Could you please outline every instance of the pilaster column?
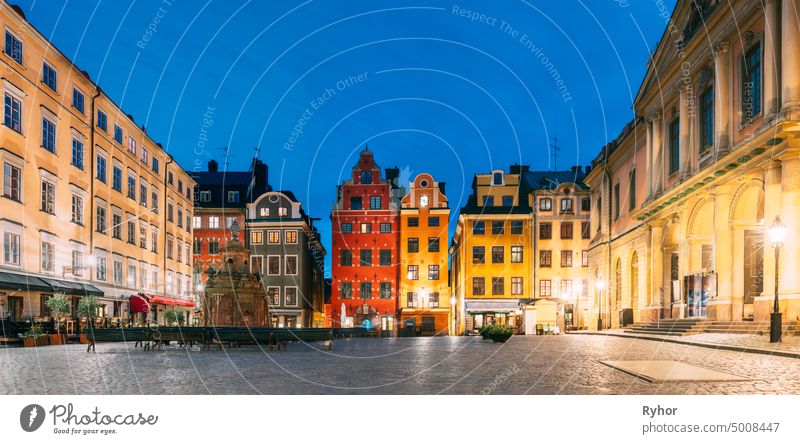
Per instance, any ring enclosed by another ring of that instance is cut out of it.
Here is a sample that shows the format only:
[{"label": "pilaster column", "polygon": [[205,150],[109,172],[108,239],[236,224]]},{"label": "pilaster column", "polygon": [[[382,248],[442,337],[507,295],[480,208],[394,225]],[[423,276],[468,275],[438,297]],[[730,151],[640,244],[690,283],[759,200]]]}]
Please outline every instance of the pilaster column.
[{"label": "pilaster column", "polygon": [[652,161],[650,173],[652,184],[652,195],[656,195],[660,193],[662,189],[663,165],[662,143],[663,125],[663,114],[659,111],[653,116],[652,145],[653,147],[651,161]]},{"label": "pilaster column", "polygon": [[692,84],[681,85],[680,91],[679,106],[679,173],[681,177],[686,177],[690,170],[690,155],[689,157],[691,139],[690,138],[690,109],[695,109],[695,107],[689,107],[689,100],[692,100]]},{"label": "pilaster column", "polygon": [[[717,302],[730,302],[732,298],[733,288],[733,232],[729,222],[729,213],[731,202],[731,190],[727,187],[719,187],[713,190],[713,204],[714,208],[713,225],[713,250],[714,270],[717,274],[718,291]],[[719,317],[715,319],[730,320],[730,312],[724,317]],[[730,311],[730,304],[719,309]]]},{"label": "pilaster column", "polygon": [[764,172],[763,178],[765,191],[764,196],[764,226],[765,230],[764,234],[763,255],[763,273],[764,277],[763,296],[770,296],[774,294],[774,272],[775,268],[774,253],[769,242],[768,234],[766,230],[775,218],[776,215],[780,215],[782,206],[781,187],[781,162],[773,159],[767,167]]},{"label": "pilaster column", "polygon": [[664,308],[665,298],[663,288],[664,267],[663,266],[663,223],[659,222],[650,226],[651,266],[649,270],[650,274],[650,286],[649,291],[651,295],[652,305]]},{"label": "pilaster column", "polygon": [[[782,222],[787,228],[785,241],[781,250],[779,294],[800,294],[800,273],[798,273],[796,260],[800,252],[800,235],[798,228],[800,224],[800,157],[781,158],[781,205],[780,214]],[[766,220],[765,224],[768,228],[773,220]],[[765,251],[771,251],[771,244],[768,250],[765,245]]]},{"label": "pilaster column", "polygon": [[765,25],[764,46],[763,86],[764,110],[764,116],[767,117],[776,114],[779,109],[779,79],[781,52],[781,38],[779,24],[779,14],[778,7],[780,0],[764,0]]},{"label": "pilaster column", "polygon": [[800,9],[798,5],[799,0],[782,0],[781,22],[781,40],[780,44],[781,58],[781,86],[782,90],[781,101],[783,111],[800,108],[800,29]]},{"label": "pilaster column", "polygon": [[728,42],[719,42],[713,47],[715,72],[715,104],[714,108],[715,112],[715,147],[717,152],[724,152],[728,150],[730,146],[730,114],[731,110],[730,91],[730,80],[731,76],[730,71],[730,54]]},{"label": "pilaster column", "polygon": [[647,119],[646,126],[646,165],[644,173],[646,184],[646,199],[650,199],[653,195],[652,166],[653,141],[652,134],[652,126],[653,124],[651,119]]}]

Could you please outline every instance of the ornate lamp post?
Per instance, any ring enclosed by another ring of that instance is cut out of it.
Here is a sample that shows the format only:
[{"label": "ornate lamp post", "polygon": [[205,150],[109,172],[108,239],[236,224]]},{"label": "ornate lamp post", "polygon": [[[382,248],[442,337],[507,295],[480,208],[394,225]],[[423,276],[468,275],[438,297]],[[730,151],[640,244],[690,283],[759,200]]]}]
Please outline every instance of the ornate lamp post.
[{"label": "ornate lamp post", "polygon": [[774,302],[773,311],[770,317],[770,343],[781,342],[782,330],[782,320],[779,305],[779,264],[780,250],[783,244],[786,234],[786,227],[781,221],[779,216],[776,216],[772,224],[768,230],[770,240],[775,252],[775,271],[774,294]]},{"label": "ornate lamp post", "polygon": [[597,330],[600,331],[603,329],[602,312],[602,300],[603,290],[605,287],[605,282],[601,279],[596,280],[596,286],[598,293],[598,311]]}]

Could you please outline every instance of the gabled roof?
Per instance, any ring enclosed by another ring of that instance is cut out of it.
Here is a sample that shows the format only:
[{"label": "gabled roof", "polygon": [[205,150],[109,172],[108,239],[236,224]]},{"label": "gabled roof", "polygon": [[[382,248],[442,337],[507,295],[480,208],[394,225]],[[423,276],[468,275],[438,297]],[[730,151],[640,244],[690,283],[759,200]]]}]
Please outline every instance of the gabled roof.
[{"label": "gabled roof", "polygon": [[583,182],[585,175],[582,169],[580,171],[576,168],[575,170],[553,171],[527,171],[523,173],[523,179],[527,192],[538,190],[550,190],[555,188],[559,185],[565,183],[574,183],[583,189],[589,188]]}]

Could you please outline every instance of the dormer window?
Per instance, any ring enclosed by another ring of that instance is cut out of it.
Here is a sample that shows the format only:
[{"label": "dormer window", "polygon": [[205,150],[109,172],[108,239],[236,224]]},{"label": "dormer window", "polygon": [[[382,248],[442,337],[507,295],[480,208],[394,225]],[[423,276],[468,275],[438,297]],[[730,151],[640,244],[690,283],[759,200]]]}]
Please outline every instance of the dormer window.
[{"label": "dormer window", "polygon": [[371,172],[367,171],[362,171],[361,174],[361,184],[371,184],[372,182],[372,176]]},{"label": "dormer window", "polygon": [[280,207],[279,210],[279,216],[283,217],[288,215],[288,209],[285,207]]},{"label": "dormer window", "polygon": [[270,213],[268,208],[263,207],[259,209],[259,215],[262,217],[268,217]]},{"label": "dormer window", "polygon": [[493,177],[492,181],[492,185],[504,185],[504,175],[502,171],[497,171],[492,173],[492,177]]}]

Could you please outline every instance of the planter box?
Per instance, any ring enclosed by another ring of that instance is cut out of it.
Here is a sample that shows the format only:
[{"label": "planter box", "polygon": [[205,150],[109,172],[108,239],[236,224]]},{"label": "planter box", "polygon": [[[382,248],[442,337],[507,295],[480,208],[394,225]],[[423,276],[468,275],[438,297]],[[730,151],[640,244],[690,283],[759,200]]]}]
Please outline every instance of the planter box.
[{"label": "planter box", "polygon": [[49,345],[49,336],[44,336],[37,338],[28,337],[23,339],[23,343],[24,347],[33,347],[44,346]]},{"label": "planter box", "polygon": [[67,339],[65,334],[50,334],[49,337],[49,341],[50,345],[58,345],[67,344]]},{"label": "planter box", "polygon": [[89,342],[86,334],[80,334],[79,336],[79,340],[80,344],[88,344]]},{"label": "planter box", "polygon": [[508,341],[513,334],[514,333],[508,333],[504,334],[489,334],[488,336],[491,341],[504,343]]}]

